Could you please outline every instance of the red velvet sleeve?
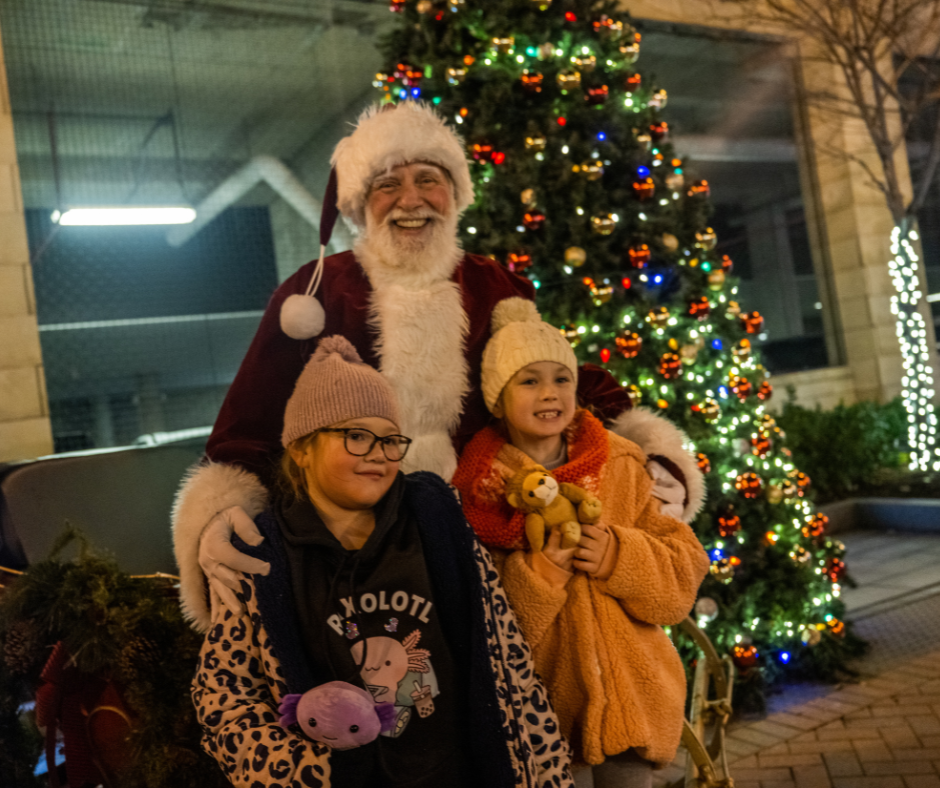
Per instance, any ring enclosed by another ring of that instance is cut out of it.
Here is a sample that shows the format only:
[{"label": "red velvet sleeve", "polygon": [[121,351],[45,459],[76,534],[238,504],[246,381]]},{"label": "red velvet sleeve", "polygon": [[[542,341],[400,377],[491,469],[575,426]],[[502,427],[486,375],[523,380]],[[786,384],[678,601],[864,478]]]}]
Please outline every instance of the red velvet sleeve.
[{"label": "red velvet sleeve", "polygon": [[578,387],[577,392],[579,404],[583,407],[590,409],[595,416],[604,423],[608,423],[625,411],[631,409],[632,405],[625,390],[613,377],[607,370],[592,364],[588,363],[580,367],[578,373]]},{"label": "red velvet sleeve", "polygon": [[272,481],[274,461],[281,449],[280,442],[284,410],[298,377],[315,345],[314,341],[302,342],[290,339],[280,329],[279,320],[281,304],[291,294],[304,291],[309,277],[309,272],[304,276],[295,275],[284,282],[272,296],[256,333],[224,400],[206,447],[206,455],[211,461],[236,464],[259,475],[266,485]]}]

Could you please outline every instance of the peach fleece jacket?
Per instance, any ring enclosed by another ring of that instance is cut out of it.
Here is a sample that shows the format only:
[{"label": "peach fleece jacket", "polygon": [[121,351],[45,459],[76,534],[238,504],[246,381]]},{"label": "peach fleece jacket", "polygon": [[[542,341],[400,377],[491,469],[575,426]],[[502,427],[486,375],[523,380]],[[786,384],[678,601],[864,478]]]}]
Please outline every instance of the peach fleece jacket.
[{"label": "peach fleece jacket", "polygon": [[[572,744],[576,762],[597,764],[630,748],[661,767],[673,759],[680,741],[686,689],[685,675],[678,655],[661,626],[678,623],[691,611],[699,586],[709,567],[708,556],[687,524],[659,512],[660,503],[650,495],[653,483],[645,470],[645,456],[635,444],[605,430],[610,456],[598,483],[603,509],[600,525],[609,529],[616,541],[617,555],[611,576],[604,582],[576,570],[572,577],[561,571],[537,571],[548,559],[526,560],[526,551],[494,552],[506,593],[533,652],[535,666],[550,692],[563,732]],[[507,443],[501,447],[493,463],[504,480],[533,460]],[[463,498],[492,498],[495,492],[491,473],[484,484],[458,485]],[[579,430],[569,437],[569,456],[579,454],[578,439],[585,431]]]}]

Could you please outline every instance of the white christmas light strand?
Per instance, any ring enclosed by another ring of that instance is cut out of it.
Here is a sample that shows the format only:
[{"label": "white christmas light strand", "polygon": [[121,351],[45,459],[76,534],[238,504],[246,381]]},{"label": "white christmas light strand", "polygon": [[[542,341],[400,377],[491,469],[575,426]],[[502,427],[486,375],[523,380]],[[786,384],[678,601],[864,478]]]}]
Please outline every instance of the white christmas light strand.
[{"label": "white christmas light strand", "polygon": [[891,253],[895,256],[888,263],[897,295],[891,297],[891,311],[897,318],[896,330],[901,348],[904,375],[902,379],[902,395],[907,413],[909,442],[911,448],[910,469],[915,470],[940,470],[940,452],[937,447],[937,418],[932,401],[935,393],[928,344],[928,334],[925,322],[917,307],[923,296],[917,273],[919,260],[911,243],[918,238],[916,231],[910,230],[905,238],[901,238],[901,228],[896,226],[892,233]]}]

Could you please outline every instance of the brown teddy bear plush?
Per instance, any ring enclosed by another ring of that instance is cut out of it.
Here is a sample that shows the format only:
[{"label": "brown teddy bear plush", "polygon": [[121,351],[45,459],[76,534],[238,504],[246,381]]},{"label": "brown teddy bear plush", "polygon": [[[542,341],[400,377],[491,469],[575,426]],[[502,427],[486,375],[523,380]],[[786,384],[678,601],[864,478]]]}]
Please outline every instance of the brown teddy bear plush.
[{"label": "brown teddy bear plush", "polygon": [[576,547],[581,537],[581,524],[594,524],[601,516],[601,502],[586,490],[570,483],[560,483],[540,464],[519,469],[506,486],[507,500],[512,507],[527,512],[525,523],[526,535],[532,551],[539,552],[543,549],[547,535],[553,528],[561,531],[561,549]]}]

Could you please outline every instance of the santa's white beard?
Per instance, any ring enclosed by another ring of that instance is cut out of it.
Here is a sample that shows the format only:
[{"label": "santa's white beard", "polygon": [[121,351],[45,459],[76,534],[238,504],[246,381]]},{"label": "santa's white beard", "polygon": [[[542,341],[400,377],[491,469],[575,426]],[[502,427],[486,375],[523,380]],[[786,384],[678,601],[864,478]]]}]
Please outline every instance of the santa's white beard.
[{"label": "santa's white beard", "polygon": [[[460,261],[463,253],[457,239],[458,214],[455,210],[443,215],[426,208],[414,212],[392,211],[380,222],[376,222],[367,209],[365,229],[357,240],[354,251],[375,289],[393,284],[409,289],[422,289],[436,282],[449,280]],[[429,218],[431,223],[420,237],[405,237],[392,226],[393,220]]]}]

